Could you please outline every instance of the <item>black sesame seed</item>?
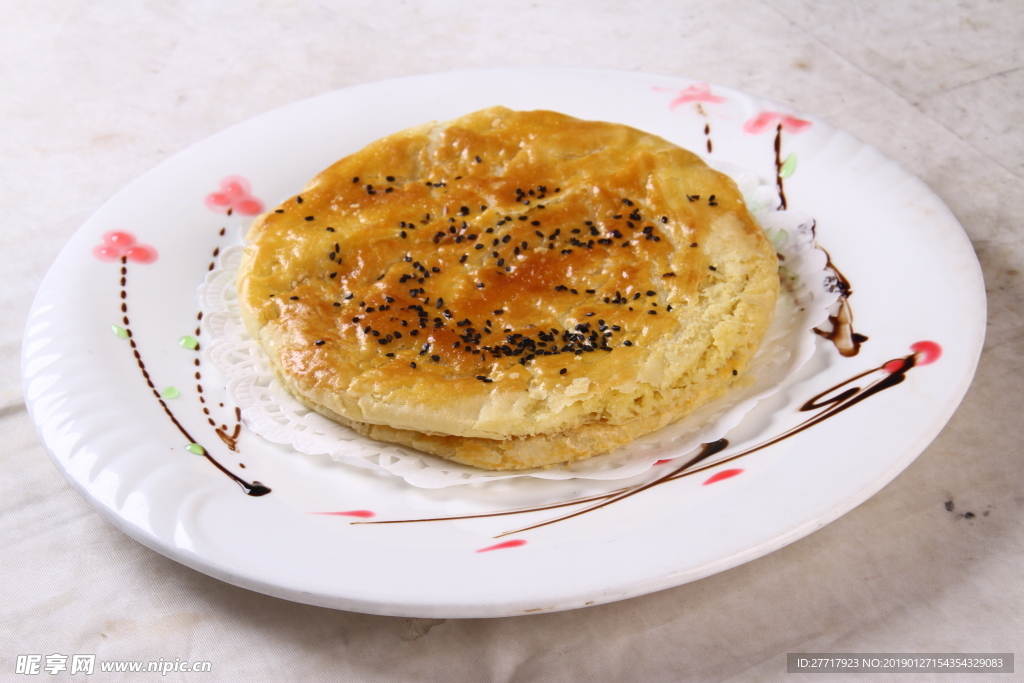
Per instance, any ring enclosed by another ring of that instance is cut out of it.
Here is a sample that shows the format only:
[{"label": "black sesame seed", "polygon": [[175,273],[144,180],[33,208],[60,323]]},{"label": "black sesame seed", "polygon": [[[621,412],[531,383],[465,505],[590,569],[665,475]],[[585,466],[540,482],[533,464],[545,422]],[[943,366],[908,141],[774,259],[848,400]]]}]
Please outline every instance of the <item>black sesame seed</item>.
[{"label": "black sesame seed", "polygon": [[695,243],[691,243],[690,246],[692,248],[694,248],[698,246],[698,243],[694,242]]},{"label": "black sesame seed", "polygon": [[434,362],[436,362],[440,361],[440,356],[438,355],[432,355],[431,358]]},{"label": "black sesame seed", "polygon": [[631,346],[633,345],[632,341],[627,340],[622,343],[626,346]]},{"label": "black sesame seed", "polygon": [[315,218],[314,216],[306,216],[304,220],[308,221],[312,221],[316,219]]},{"label": "black sesame seed", "polygon": [[481,249],[483,249],[485,245],[481,243],[477,243],[474,248],[478,250]]},{"label": "black sesame seed", "polygon": [[297,296],[292,296],[291,295],[290,300],[299,300],[299,297]]},{"label": "black sesame seed", "polygon": [[415,369],[417,367],[415,362],[410,362],[410,367]]},{"label": "black sesame seed", "polygon": [[709,270],[716,271],[717,271],[717,268],[714,266],[708,266]]},{"label": "black sesame seed", "polygon": [[325,344],[325,341],[323,340],[317,340],[315,343],[316,346],[321,346]]}]

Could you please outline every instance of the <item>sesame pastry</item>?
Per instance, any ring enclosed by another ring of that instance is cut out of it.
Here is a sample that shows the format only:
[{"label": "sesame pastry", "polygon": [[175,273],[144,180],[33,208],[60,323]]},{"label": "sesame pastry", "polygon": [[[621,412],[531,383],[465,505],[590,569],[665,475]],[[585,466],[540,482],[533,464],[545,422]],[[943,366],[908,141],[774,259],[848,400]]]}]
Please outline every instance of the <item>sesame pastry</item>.
[{"label": "sesame pastry", "polygon": [[779,288],[777,257],[732,181],[691,153],[663,139],[620,124],[586,121],[547,111],[514,111],[496,106],[443,123],[431,123],[390,135],[333,164],[296,195],[253,222],[238,277],[239,300],[244,324],[269,357],[279,380],[306,406],[373,438],[410,446],[457,462],[491,470],[535,468],[588,458],[626,443],[684,417],[740,381],[770,322]]}]

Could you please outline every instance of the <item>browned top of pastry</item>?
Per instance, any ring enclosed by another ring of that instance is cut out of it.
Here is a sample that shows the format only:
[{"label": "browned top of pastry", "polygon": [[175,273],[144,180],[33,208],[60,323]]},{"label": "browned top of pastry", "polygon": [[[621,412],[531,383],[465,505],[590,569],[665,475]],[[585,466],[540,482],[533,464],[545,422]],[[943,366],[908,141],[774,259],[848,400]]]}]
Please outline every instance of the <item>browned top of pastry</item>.
[{"label": "browned top of pastry", "polygon": [[248,330],[262,343],[288,387],[308,400],[352,420],[430,433],[495,438],[555,432],[597,420],[626,421],[669,400],[713,348],[715,357],[729,358],[729,348],[759,340],[771,314],[778,286],[774,253],[748,213],[734,184],[689,152],[662,139],[622,125],[585,121],[547,111],[517,112],[494,107],[446,123],[421,126],[380,140],[324,170],[298,195],[254,222],[239,279],[240,302]]}]

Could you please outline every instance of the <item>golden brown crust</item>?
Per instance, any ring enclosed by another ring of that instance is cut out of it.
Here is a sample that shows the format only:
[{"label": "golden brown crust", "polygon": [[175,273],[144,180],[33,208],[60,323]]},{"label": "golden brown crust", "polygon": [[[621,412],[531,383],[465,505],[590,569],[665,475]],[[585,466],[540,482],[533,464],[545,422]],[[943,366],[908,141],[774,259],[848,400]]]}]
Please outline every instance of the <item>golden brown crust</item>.
[{"label": "golden brown crust", "polygon": [[323,171],[302,193],[254,222],[239,277],[240,305],[248,329],[268,353],[284,384],[307,404],[366,433],[489,469],[530,467],[585,457],[607,450],[680,417],[726,390],[756,350],[770,319],[778,289],[775,254],[746,209],[732,181],[704,165],[695,155],[656,137],[621,125],[582,121],[551,112],[517,112],[495,107],[443,124],[424,125],[380,140]]}]

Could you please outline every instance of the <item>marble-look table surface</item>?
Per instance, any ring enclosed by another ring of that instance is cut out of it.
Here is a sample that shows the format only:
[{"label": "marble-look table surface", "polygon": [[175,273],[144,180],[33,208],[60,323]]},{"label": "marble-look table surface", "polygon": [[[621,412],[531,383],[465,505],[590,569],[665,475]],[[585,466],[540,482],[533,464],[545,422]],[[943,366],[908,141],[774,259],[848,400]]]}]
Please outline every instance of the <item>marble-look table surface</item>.
[{"label": "marble-look table surface", "polygon": [[[776,680],[786,678],[786,652],[1015,652],[1024,655],[1024,295],[1024,126],[1024,8],[1012,0],[814,3],[796,0],[495,2],[314,2],[282,0],[154,3],[37,0],[5,2],[0,15],[0,249],[6,269],[0,287],[0,482],[0,522],[4,551],[0,556],[0,679],[15,678],[17,655],[90,652],[105,660],[211,660],[211,674],[169,674],[165,680],[544,681]],[[688,585],[590,609],[505,619],[433,620],[370,616],[294,604],[224,584],[149,551],[108,524],[65,481],[47,458],[24,408],[19,367],[22,332],[32,297],[52,260],[78,226],[120,188],[170,155],[230,125],[295,100],[349,85],[463,67],[582,66],[657,72],[731,86],[818,115],[872,144],[926,182],[962,222],[983,266],[989,300],[988,334],[977,375],[965,400],[942,433],[905,472],[870,500],[820,531],[766,557]],[[863,680],[955,680],[943,674],[860,676]]]}]

